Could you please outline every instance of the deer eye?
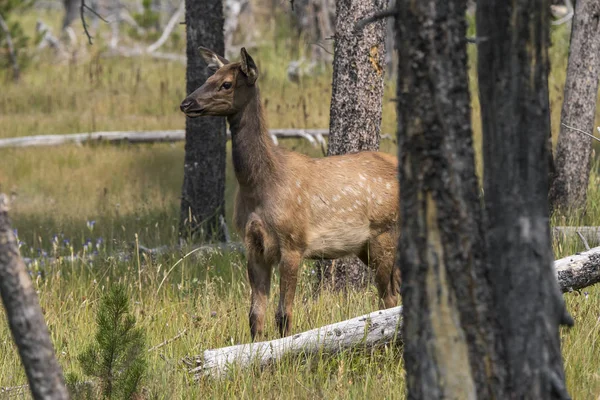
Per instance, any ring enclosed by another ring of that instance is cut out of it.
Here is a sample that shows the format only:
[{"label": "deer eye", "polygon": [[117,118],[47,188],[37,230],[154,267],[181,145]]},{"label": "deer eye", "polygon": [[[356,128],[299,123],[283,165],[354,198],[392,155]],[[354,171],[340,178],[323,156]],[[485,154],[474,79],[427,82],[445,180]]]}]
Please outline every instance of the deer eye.
[{"label": "deer eye", "polygon": [[221,89],[226,89],[226,90],[231,88],[232,87],[232,83],[230,82],[225,82],[221,85]]}]

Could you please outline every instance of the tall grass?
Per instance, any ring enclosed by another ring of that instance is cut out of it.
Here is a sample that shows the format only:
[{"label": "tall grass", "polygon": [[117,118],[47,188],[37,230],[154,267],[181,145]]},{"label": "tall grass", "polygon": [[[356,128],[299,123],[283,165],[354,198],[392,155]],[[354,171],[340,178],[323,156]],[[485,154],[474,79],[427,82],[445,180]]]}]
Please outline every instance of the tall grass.
[{"label": "tall grass", "polygon": [[[176,243],[184,144],[153,144],[149,145],[96,145],[0,150],[0,191],[13,193],[13,223],[18,232],[23,255],[98,252],[101,257],[90,263],[81,261],[32,266],[31,271],[63,370],[81,374],[76,358],[94,332],[94,315],[100,295],[114,282],[125,283],[150,345],[158,344],[187,328],[187,335],[149,354],[149,374],[144,384],[147,398],[166,399],[211,398],[403,398],[403,373],[400,350],[395,347],[357,355],[349,351],[333,358],[318,356],[302,359],[288,359],[264,371],[235,371],[228,379],[192,381],[179,360],[186,355],[200,354],[205,349],[249,341],[247,318],[249,293],[243,256],[219,254],[199,259],[187,258],[178,264],[181,253],[124,262],[109,257],[117,250],[130,247],[137,235],[141,243],[148,246]],[[127,59],[103,57],[101,34],[94,47],[85,49],[89,57],[85,62],[56,65],[42,56],[17,85],[3,80],[0,90],[0,137],[113,130],[183,129],[185,121],[178,107],[185,94],[185,68],[178,63],[138,58]],[[250,51],[260,68],[260,84],[270,128],[327,128],[332,67],[327,66],[293,84],[286,77],[287,62],[302,56],[305,50],[278,19],[265,37],[273,43]],[[574,315],[576,327],[562,332],[563,349],[569,389],[575,399],[591,398],[600,392],[599,358],[597,342],[600,311],[600,291],[594,287],[584,292],[565,295],[570,312]],[[374,287],[366,293],[324,294],[315,299],[312,283],[312,268],[309,262],[303,266],[295,308],[294,332],[341,320],[377,309]],[[552,67],[550,82],[553,136],[557,137],[566,65],[568,32],[564,26],[553,30]],[[0,387],[19,385],[26,381],[6,324],[0,324]],[[555,224],[600,224],[600,179],[596,163],[590,182],[587,214],[551,221]],[[477,96],[475,47],[469,46],[472,116],[478,171],[482,173],[480,116]],[[386,81],[382,131],[395,134],[395,82]],[[21,16],[31,29],[39,15],[56,28],[60,22],[57,13],[36,12]],[[555,243],[555,256],[560,257],[583,250],[580,242],[573,240]],[[301,140],[284,140],[281,145],[316,157],[322,153]],[[276,276],[267,317],[267,335],[276,338],[273,315],[278,289]],[[235,180],[228,157],[226,197],[228,222],[230,218]],[[393,141],[382,141],[382,151],[396,153]],[[172,45],[171,51],[182,51],[181,43]]]}]

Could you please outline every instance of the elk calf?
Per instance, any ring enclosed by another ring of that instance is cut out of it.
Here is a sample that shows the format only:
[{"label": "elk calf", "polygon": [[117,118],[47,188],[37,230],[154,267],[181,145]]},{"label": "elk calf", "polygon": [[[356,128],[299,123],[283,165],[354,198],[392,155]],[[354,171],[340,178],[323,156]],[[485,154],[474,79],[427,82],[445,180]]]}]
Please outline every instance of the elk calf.
[{"label": "elk calf", "polygon": [[365,152],[315,159],[276,146],[269,137],[257,83],[258,69],[244,48],[241,49],[241,62],[232,63],[208,49],[200,48],[201,54],[214,73],[203,85],[188,96],[179,107],[190,118],[205,116],[227,116],[231,130],[233,161],[238,187],[235,203],[234,221],[236,229],[243,235],[247,250],[248,276],[252,291],[249,320],[252,338],[262,335],[273,266],[278,264],[281,278],[279,306],[276,315],[277,324],[282,337],[290,333],[293,301],[296,289],[299,265],[303,259],[331,259],[353,254],[374,269],[381,307],[396,306],[399,287],[399,273],[393,268],[398,236],[399,198],[396,158],[385,153]]}]

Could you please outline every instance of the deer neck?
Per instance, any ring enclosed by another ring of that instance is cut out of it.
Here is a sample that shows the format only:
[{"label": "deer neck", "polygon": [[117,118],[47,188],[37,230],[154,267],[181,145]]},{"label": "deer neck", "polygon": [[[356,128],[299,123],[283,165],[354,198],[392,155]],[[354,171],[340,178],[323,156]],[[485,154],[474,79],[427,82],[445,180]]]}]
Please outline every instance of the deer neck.
[{"label": "deer neck", "polygon": [[279,160],[277,149],[269,136],[258,88],[254,87],[255,92],[248,103],[237,113],[228,118],[232,137],[232,156],[235,173],[240,187],[247,191],[255,192],[259,194],[263,192],[267,186],[277,178]]}]

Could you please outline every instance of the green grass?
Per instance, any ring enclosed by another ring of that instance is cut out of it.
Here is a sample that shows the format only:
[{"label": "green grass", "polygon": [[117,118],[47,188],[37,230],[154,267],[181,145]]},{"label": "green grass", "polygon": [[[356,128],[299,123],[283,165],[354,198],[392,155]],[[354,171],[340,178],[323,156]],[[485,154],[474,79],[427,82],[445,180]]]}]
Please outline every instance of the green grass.
[{"label": "green grass", "polygon": [[[242,256],[217,255],[198,260],[189,258],[173,267],[182,255],[175,254],[120,263],[106,256],[92,263],[76,262],[32,267],[32,274],[63,371],[81,373],[75,359],[93,334],[95,311],[99,297],[114,282],[126,283],[139,322],[147,333],[149,346],[160,343],[187,328],[188,335],[149,354],[149,374],[144,384],[148,398],[167,399],[212,398],[403,398],[403,374],[401,353],[393,348],[359,354],[345,353],[337,356],[288,359],[264,371],[236,371],[224,381],[204,380],[195,384],[179,360],[184,356],[201,354],[202,350],[249,341],[247,318],[249,290]],[[181,144],[67,146],[0,150],[0,191],[15,194],[11,215],[25,256],[35,256],[41,252],[67,254],[94,251],[107,256],[130,246],[138,235],[140,243],[150,246],[176,243],[184,150]],[[102,57],[103,39],[100,33],[93,47],[82,47],[89,56],[79,63],[55,65],[45,56],[23,74],[23,81],[17,85],[2,79],[0,91],[0,138],[19,136],[111,130],[183,129],[186,120],[177,107],[185,95],[185,68],[177,63],[138,58],[126,59]],[[326,67],[316,75],[293,84],[286,79],[286,63],[304,52],[284,26],[276,25],[263,37],[274,44],[250,51],[261,71],[260,83],[270,128],[327,128],[332,68]],[[564,295],[577,324],[573,329],[561,331],[568,386],[574,399],[594,398],[600,393],[599,354],[597,343],[600,308],[600,289],[593,287],[585,292]],[[326,293],[314,298],[310,263],[303,266],[295,307],[294,333],[376,310],[376,290],[345,295]],[[552,68],[550,83],[553,134],[556,140],[565,77],[567,32],[561,27],[553,31]],[[6,324],[0,324],[0,387],[20,385],[27,382]],[[597,160],[590,183],[587,214],[552,220],[556,224],[600,225],[600,177]],[[382,132],[395,133],[395,84],[386,81]],[[473,96],[472,117],[478,169],[481,174],[479,105],[476,96],[475,65],[472,61],[470,77]],[[60,15],[37,11],[21,16],[29,32],[39,15],[56,30]],[[583,250],[578,240],[554,243],[556,258]],[[276,278],[267,316],[267,336],[276,338],[273,315],[279,286]],[[299,140],[284,140],[280,145],[319,157],[322,152]],[[226,199],[229,222],[235,180],[228,157]],[[381,150],[395,154],[396,148],[391,141],[383,141]],[[182,51],[182,43],[170,45],[169,51]],[[474,61],[474,47],[469,46],[470,59]]]}]

